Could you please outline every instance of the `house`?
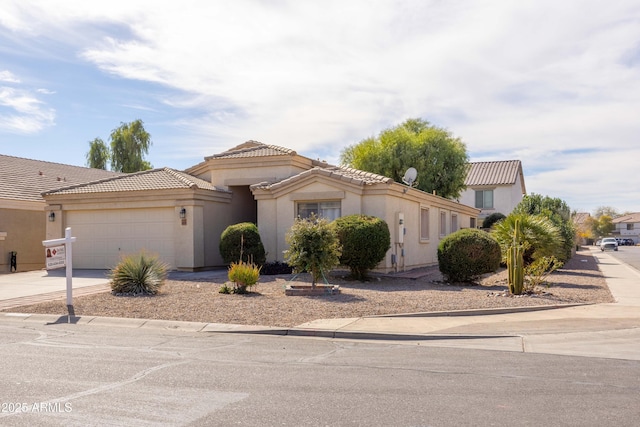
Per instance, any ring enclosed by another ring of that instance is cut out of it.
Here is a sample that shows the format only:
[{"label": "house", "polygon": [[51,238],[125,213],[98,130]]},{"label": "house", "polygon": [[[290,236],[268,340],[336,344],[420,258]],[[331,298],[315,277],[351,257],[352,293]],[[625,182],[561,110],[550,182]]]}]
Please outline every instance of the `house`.
[{"label": "house", "polygon": [[519,204],[526,192],[524,177],[521,162],[517,160],[506,160],[504,161],[474,162],[469,163],[465,184],[467,188],[462,193],[459,199],[460,203],[480,209],[479,219],[481,220],[494,213],[500,213],[506,216]]},{"label": "house", "polygon": [[283,252],[286,248],[285,236],[297,217],[305,217],[315,213],[331,219],[351,214],[364,214],[380,217],[389,224],[393,245],[377,269],[386,272],[437,264],[437,247],[441,238],[461,228],[475,227],[479,210],[466,205],[409,187],[382,176],[345,167],[335,166],[305,157],[287,148],[250,141],[223,152],[207,157],[200,163],[184,171],[162,168],[87,182],[45,192],[46,211],[55,213],[55,221],[46,221],[46,239],[62,237],[65,227],[71,227],[76,241],[73,253],[75,268],[111,268],[123,254],[144,250],[156,253],[173,269],[192,271],[222,266],[219,243],[221,233],[229,225],[248,220],[257,224],[267,255],[267,261],[283,261]]},{"label": "house", "polygon": [[[41,195],[42,192],[103,178],[117,176],[122,174],[98,169],[93,169],[9,156],[0,155],[0,273],[7,273],[11,271],[26,271],[44,268],[44,248],[41,241],[46,239],[45,227],[47,221],[55,220],[55,211],[45,211],[46,204]],[[11,253],[15,253],[15,269],[11,268]]]},{"label": "house", "polygon": [[616,226],[612,234],[613,235],[620,238],[629,238],[633,240],[635,245],[636,244],[640,243],[640,213],[630,213],[616,218],[611,221]]}]

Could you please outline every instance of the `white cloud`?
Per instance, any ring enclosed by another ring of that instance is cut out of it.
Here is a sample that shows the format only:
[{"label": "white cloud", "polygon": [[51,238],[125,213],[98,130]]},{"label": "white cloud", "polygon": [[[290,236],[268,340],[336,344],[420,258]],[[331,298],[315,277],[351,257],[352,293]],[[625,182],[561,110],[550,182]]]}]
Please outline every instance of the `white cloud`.
[{"label": "white cloud", "polygon": [[14,74],[7,70],[2,70],[4,71],[0,71],[0,82],[13,83],[20,83],[20,81]]},{"label": "white cloud", "polygon": [[[0,24],[17,33],[45,35],[73,46],[81,59],[118,78],[156,83],[173,90],[158,107],[189,111],[192,117],[179,116],[172,124],[190,138],[191,150],[204,156],[250,139],[283,145],[311,156],[320,155],[335,163],[340,149],[410,117],[422,117],[448,129],[465,141],[473,160],[516,158],[523,160],[529,191],[593,201],[594,196],[630,191],[619,189],[621,176],[582,175],[583,170],[595,168],[605,153],[612,159],[627,159],[635,152],[640,128],[636,116],[640,92],[638,69],[640,65],[640,7],[635,0],[604,3],[600,1],[385,1],[260,1],[155,3],[146,1],[94,2],[63,0],[40,2],[27,8],[20,2],[11,3]],[[127,104],[150,108],[133,100]]]},{"label": "white cloud", "polygon": [[55,111],[47,107],[29,92],[25,90],[8,87],[0,87],[0,131],[14,132],[18,133],[29,134],[37,133],[46,127],[54,124],[55,120]]}]

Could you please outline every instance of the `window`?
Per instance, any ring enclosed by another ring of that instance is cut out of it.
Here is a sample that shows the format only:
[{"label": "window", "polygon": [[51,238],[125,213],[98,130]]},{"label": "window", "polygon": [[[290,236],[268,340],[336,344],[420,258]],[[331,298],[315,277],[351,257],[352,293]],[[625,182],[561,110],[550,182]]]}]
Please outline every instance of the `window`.
[{"label": "window", "polygon": [[445,211],[441,211],[440,214],[440,235],[442,236],[446,235],[446,229],[447,231],[446,224],[446,213]]},{"label": "window", "polygon": [[634,225],[633,223],[630,223],[626,224],[627,231],[628,230],[634,230]]},{"label": "window", "polygon": [[420,217],[420,238],[421,240],[425,240],[429,239],[429,209],[427,208],[421,208]]},{"label": "window", "polygon": [[470,228],[476,228],[476,218],[470,218]]},{"label": "window", "polygon": [[481,209],[493,209],[493,190],[475,190],[475,207]]},{"label": "window", "polygon": [[341,201],[326,201],[324,202],[299,202],[297,205],[297,215],[302,218],[307,218],[314,214],[319,217],[323,217],[330,221],[337,219],[341,216]]},{"label": "window", "polygon": [[458,218],[457,214],[452,214],[451,219],[451,231],[452,233],[458,230]]}]

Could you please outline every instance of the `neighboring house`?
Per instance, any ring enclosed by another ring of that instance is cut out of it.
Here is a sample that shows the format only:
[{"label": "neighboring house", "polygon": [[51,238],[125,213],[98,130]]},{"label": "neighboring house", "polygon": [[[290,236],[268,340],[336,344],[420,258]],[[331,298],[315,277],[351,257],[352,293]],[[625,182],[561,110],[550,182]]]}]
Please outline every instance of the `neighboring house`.
[{"label": "neighboring house", "polygon": [[43,196],[47,204],[47,211],[56,212],[56,222],[47,222],[47,238],[62,237],[65,227],[71,227],[73,236],[77,238],[73,252],[74,268],[111,268],[122,255],[143,249],[158,254],[171,268],[190,271],[218,267],[224,264],[219,252],[220,234],[229,225],[246,221],[257,223],[269,261],[283,261],[283,252],[286,248],[285,235],[298,216],[305,217],[315,213],[331,219],[351,214],[373,215],[384,219],[390,227],[392,243],[386,257],[378,266],[379,271],[392,271],[437,264],[437,245],[441,238],[460,228],[476,228],[477,209],[397,183],[386,177],[345,167],[338,167],[304,157],[286,148],[249,141],[225,152],[205,158],[203,162],[182,172],[165,168],[113,177],[46,192]]},{"label": "neighboring house", "polygon": [[482,220],[493,213],[500,213],[506,216],[519,204],[526,192],[524,177],[521,162],[517,160],[507,160],[505,161],[473,162],[469,163],[467,175],[465,182],[466,188],[459,199],[460,203],[480,209],[479,219]]},{"label": "neighboring house", "polygon": [[[0,155],[0,273],[8,273],[11,269],[11,253],[15,251],[16,271],[26,271],[44,268],[44,248],[41,241],[46,239],[45,228],[49,218],[55,221],[57,212],[45,211],[46,204],[41,195],[42,192],[62,187],[108,177],[117,176],[122,174],[98,169],[93,169],[3,155]],[[53,216],[48,216],[53,212]]]},{"label": "neighboring house", "polygon": [[635,244],[640,243],[640,213],[632,213],[613,219],[612,222],[615,226],[615,229],[612,234],[617,237],[624,238],[632,238]]}]

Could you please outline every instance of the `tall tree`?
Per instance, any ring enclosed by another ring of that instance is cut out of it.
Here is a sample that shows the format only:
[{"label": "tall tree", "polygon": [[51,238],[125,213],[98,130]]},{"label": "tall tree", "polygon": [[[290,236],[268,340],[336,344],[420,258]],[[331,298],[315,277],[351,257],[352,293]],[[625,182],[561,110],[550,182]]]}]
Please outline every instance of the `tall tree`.
[{"label": "tall tree", "polygon": [[89,151],[86,155],[87,162],[86,166],[93,168],[106,170],[109,161],[110,155],[109,149],[102,139],[97,137],[92,141],[90,141],[90,147]]},{"label": "tall tree", "polygon": [[340,161],[344,165],[389,177],[401,183],[405,172],[410,167],[416,168],[418,176],[415,186],[421,190],[439,195],[446,198],[457,198],[465,187],[465,182],[468,157],[465,144],[458,138],[453,137],[450,131],[431,125],[427,120],[412,118],[395,127],[383,130],[377,137],[369,137],[356,144],[347,147],[341,152]]},{"label": "tall tree", "polygon": [[608,216],[611,218],[616,218],[620,216],[620,215],[616,209],[610,206],[600,206],[596,208],[596,209],[593,216],[596,218],[600,218],[604,215]]},{"label": "tall tree", "polygon": [[606,214],[602,214],[597,218],[593,219],[590,223],[592,233],[596,237],[605,237],[610,235],[615,230],[615,226],[612,221],[612,217]]},{"label": "tall tree", "polygon": [[138,119],[130,123],[121,123],[121,126],[113,130],[111,134],[111,162],[112,170],[127,173],[151,169],[152,167],[150,163],[144,159],[144,155],[148,153],[148,150],[152,143],[150,135],[144,128],[142,120]]},{"label": "tall tree", "polygon": [[148,153],[149,148],[152,144],[150,135],[144,128],[142,120],[139,119],[129,123],[123,123],[117,128],[113,130],[110,136],[110,146],[107,146],[101,138],[96,138],[89,143],[90,147],[89,151],[86,155],[87,161],[87,166],[94,168],[107,169],[107,163],[110,162],[112,171],[128,173],[151,169],[152,165],[144,159],[144,155]]}]

